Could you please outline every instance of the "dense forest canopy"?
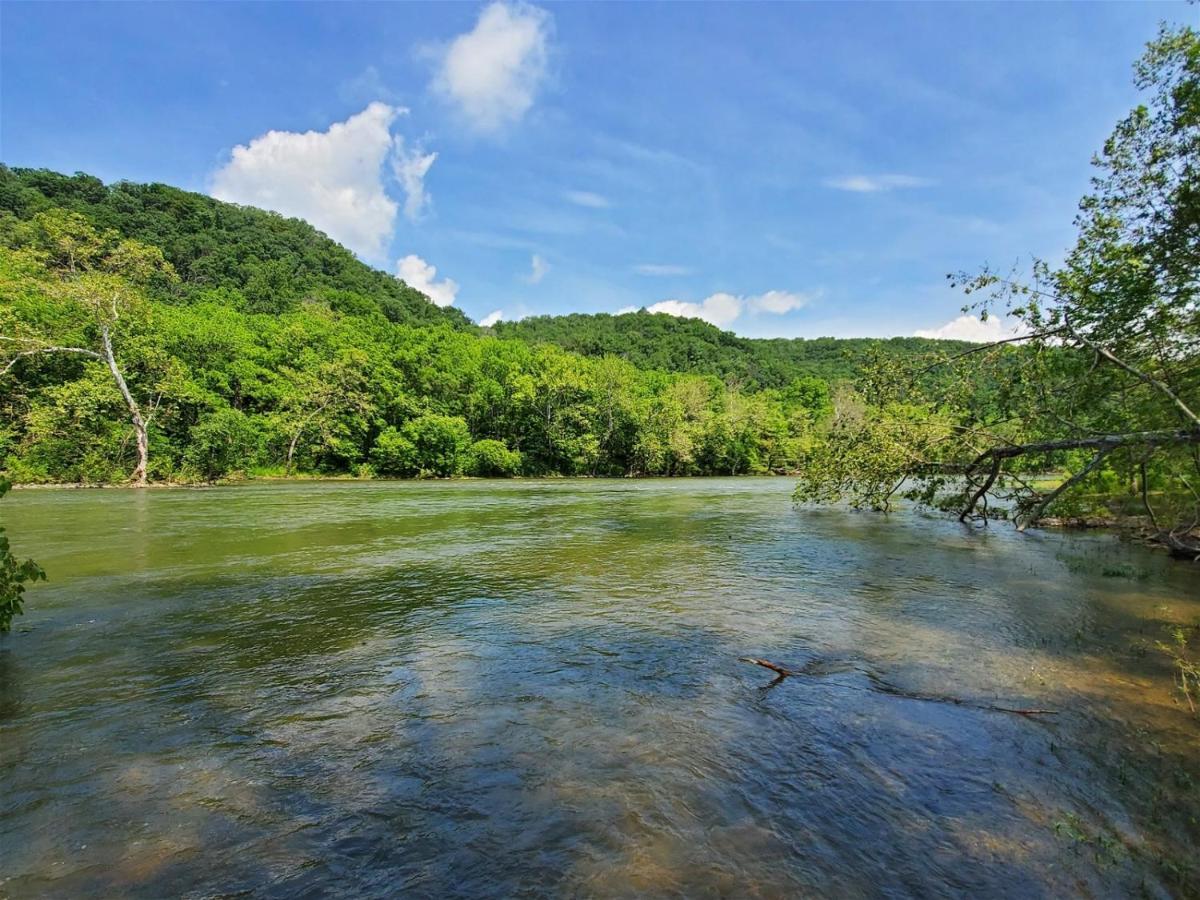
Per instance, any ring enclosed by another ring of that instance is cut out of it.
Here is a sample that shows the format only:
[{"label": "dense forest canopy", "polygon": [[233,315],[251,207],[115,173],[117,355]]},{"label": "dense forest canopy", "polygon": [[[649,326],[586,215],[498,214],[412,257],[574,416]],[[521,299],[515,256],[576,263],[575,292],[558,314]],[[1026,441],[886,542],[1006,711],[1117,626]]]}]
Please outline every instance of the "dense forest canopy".
[{"label": "dense forest canopy", "polygon": [[782,388],[800,376],[815,376],[831,382],[856,378],[869,358],[879,351],[896,358],[921,357],[934,352],[955,352],[971,346],[963,342],[904,337],[883,340],[866,338],[768,339],[743,338],[701,320],[645,311],[620,315],[590,314],[533,317],[513,322],[499,322],[493,328],[500,335],[556,345],[587,356],[617,355],[642,368],[713,375],[750,387]]}]

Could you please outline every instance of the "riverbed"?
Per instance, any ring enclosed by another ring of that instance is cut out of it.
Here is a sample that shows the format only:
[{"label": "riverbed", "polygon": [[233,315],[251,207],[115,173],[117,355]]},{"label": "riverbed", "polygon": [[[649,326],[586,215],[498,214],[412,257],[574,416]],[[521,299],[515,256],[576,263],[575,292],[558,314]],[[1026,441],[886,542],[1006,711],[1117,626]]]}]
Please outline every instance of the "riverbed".
[{"label": "riverbed", "polygon": [[[1171,659],[1158,646],[1170,625],[1200,623],[1200,569],[1109,536],[973,528],[906,510],[889,516],[792,506],[787,479],[313,482],[162,491],[23,491],[6,498],[1,512],[18,554],[37,557],[51,579],[29,589],[27,612],[0,641],[0,897],[414,896],[467,897],[1126,896],[1195,894],[1200,863],[1200,724],[1172,683]],[[779,681],[741,656],[766,658],[806,673]],[[1023,717],[986,706],[1053,711]]]}]

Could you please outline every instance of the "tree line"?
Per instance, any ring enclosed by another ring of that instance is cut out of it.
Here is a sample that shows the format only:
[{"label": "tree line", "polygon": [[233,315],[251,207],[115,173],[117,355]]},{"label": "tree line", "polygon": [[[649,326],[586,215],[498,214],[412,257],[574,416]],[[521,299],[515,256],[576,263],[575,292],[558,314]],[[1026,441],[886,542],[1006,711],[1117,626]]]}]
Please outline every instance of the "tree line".
[{"label": "tree line", "polygon": [[6,476],[25,482],[213,481],[234,473],[349,473],[362,476],[655,475],[738,474],[791,470],[829,408],[829,386],[821,379],[801,376],[779,389],[749,391],[714,376],[644,370],[617,356],[584,357],[551,345],[498,337],[464,326],[454,317],[431,323],[423,314],[408,321],[367,292],[351,303],[318,280],[297,288],[297,299],[264,307],[245,292],[256,276],[235,275],[210,285],[211,269],[190,262],[188,272],[207,271],[200,286],[181,274],[162,248],[102,226],[84,212],[38,204],[23,217],[11,210],[0,222],[0,456]]}]

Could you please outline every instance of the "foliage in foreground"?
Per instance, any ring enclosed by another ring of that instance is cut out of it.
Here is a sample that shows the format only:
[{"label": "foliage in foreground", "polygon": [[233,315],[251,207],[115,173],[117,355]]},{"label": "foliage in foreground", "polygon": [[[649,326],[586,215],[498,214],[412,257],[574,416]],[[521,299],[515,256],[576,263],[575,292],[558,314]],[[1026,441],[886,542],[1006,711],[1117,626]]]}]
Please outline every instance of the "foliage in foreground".
[{"label": "foliage in foreground", "polygon": [[[13,554],[4,527],[0,525],[0,633],[9,632],[14,617],[23,611],[23,597],[26,583],[45,579],[45,572],[30,558],[20,562]],[[11,483],[5,480],[0,480],[0,500],[11,489]]]},{"label": "foliage in foreground", "polygon": [[[916,365],[878,357],[852,392],[840,397],[827,429],[806,455],[796,498],[803,501],[849,500],[856,505],[885,509],[897,494],[928,505],[956,509],[963,520],[1010,514],[1022,528],[1046,515],[1139,514],[1154,536],[1182,555],[1200,556],[1200,315],[1196,292],[1200,281],[1200,36],[1185,27],[1163,30],[1136,67],[1136,82],[1151,98],[1120,122],[1096,159],[1093,191],[1080,205],[1078,242],[1059,270],[1036,261],[1029,278],[1003,277],[989,271],[960,279],[969,293],[983,292],[982,314],[1000,308],[1020,324],[1024,337],[952,355],[937,354]],[[934,370],[953,374],[931,380]]]}]

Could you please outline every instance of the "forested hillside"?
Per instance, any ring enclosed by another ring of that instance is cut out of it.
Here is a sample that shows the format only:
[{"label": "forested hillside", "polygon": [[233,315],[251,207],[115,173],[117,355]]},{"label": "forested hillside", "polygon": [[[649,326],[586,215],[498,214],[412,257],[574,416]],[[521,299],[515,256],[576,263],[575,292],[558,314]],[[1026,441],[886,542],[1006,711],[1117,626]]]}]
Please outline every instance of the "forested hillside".
[{"label": "forested hillside", "polygon": [[586,356],[477,329],[458,310],[438,308],[399,280],[366,266],[305,223],[159,185],[104,184],[89,176],[0,168],[0,473],[24,482],[208,481],[236,474],[352,473],[361,476],[564,474],[730,474],[792,470],[830,408],[830,387],[822,378],[798,377],[763,391],[756,380],[693,373],[694,367],[656,359],[659,369],[640,368],[618,354]]},{"label": "forested hillside", "polygon": [[393,322],[446,323],[464,329],[472,324],[457,308],[433,306],[424,295],[384,272],[372,269],[306,222],[257,209],[230,204],[161,184],[118,183],[107,186],[95,177],[80,173],[69,176],[46,170],[0,167],[0,211],[25,221],[46,210],[59,209],[83,214],[97,229],[111,229],[121,236],[160,248],[179,278],[160,299],[188,302],[202,297],[252,313],[281,313],[295,308],[303,300],[318,300],[341,312],[365,314],[378,310]]},{"label": "forested hillside", "polygon": [[909,337],[884,340],[862,338],[772,339],[743,338],[698,319],[689,319],[644,311],[620,315],[580,314],[534,317],[515,322],[499,322],[493,328],[498,334],[538,343],[550,343],[587,356],[617,355],[639,367],[713,375],[751,387],[783,387],[798,377],[815,376],[830,381],[856,377],[872,354],[881,353],[899,359],[913,358],[933,352],[954,352],[968,348],[969,344]]}]

